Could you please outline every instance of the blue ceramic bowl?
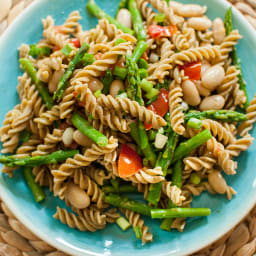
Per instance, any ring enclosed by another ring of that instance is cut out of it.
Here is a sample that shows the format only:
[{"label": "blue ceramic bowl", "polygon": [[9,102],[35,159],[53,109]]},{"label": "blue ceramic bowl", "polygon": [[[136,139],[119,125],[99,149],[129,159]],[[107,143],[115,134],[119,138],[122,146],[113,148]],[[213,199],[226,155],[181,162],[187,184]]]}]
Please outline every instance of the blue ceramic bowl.
[{"label": "blue ceramic bowl", "polygon": [[[36,204],[27,186],[20,171],[16,172],[13,179],[9,179],[6,175],[0,174],[0,191],[1,197],[18,219],[37,235],[50,244],[72,255],[126,255],[130,254],[135,256],[142,255],[176,255],[187,255],[213,242],[228,231],[246,215],[256,202],[256,160],[255,153],[256,147],[254,143],[248,152],[242,154],[239,158],[238,175],[227,178],[228,184],[232,185],[238,193],[230,202],[223,196],[218,195],[214,196],[204,193],[195,199],[192,206],[199,207],[208,207],[212,209],[212,214],[206,218],[199,218],[188,221],[185,231],[181,233],[174,231],[170,233],[164,231],[159,228],[160,221],[145,220],[154,236],[154,243],[141,246],[131,229],[123,233],[117,225],[110,225],[104,230],[93,233],[84,233],[71,229],[52,218],[57,205],[63,206],[62,202],[47,191],[47,198],[43,204]],[[36,43],[42,36],[42,30],[41,19],[51,14],[58,24],[62,24],[69,13],[78,8],[83,17],[82,23],[85,29],[89,29],[95,27],[97,20],[86,13],[85,8],[86,0],[37,0],[16,20],[1,38],[0,47],[0,68],[1,66],[0,87],[1,98],[0,105],[0,118],[2,122],[7,111],[11,109],[19,100],[16,92],[17,76],[21,74],[18,63],[18,47],[23,43]],[[243,37],[238,46],[238,53],[242,60],[243,71],[248,84],[248,92],[251,99],[256,91],[255,85],[256,55],[256,35],[253,29],[238,12],[234,10],[234,27],[238,28]],[[194,0],[192,2],[208,6],[208,15],[212,19],[218,16],[222,17],[229,6],[227,2],[220,0]],[[98,0],[99,5],[110,14],[114,14],[119,1]],[[252,136],[256,135],[255,129]]]}]

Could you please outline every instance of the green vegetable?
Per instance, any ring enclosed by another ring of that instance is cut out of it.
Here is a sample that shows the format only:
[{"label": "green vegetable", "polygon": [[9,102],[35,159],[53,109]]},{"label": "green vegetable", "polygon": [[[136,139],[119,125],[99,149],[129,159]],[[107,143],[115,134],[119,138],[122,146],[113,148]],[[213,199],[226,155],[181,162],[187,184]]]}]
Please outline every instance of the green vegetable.
[{"label": "green vegetable", "polygon": [[125,231],[126,230],[129,228],[130,228],[131,225],[130,224],[127,220],[127,219],[123,217],[119,217],[116,221],[116,222],[121,229]]},{"label": "green vegetable", "polygon": [[64,161],[68,158],[73,158],[76,154],[80,154],[78,150],[70,150],[64,151],[60,150],[53,153],[47,155],[30,157],[30,156],[22,158],[17,158],[15,155],[11,156],[0,156],[0,163],[4,163],[6,165],[10,167],[23,166],[38,166],[46,164],[54,164],[59,163]]},{"label": "green vegetable", "polygon": [[145,79],[144,79],[140,82],[140,86],[142,90],[146,92],[145,97],[149,99],[153,99],[152,98],[158,95],[159,91],[160,90],[158,90],[154,88],[153,89],[153,84],[148,81]]},{"label": "green vegetable", "polygon": [[194,184],[196,185],[200,184],[201,180],[201,179],[196,173],[192,173],[190,177],[190,181]]},{"label": "green vegetable", "polygon": [[132,61],[136,63],[138,62],[145,51],[147,50],[148,46],[146,42],[144,41],[139,41],[132,55]]},{"label": "green vegetable", "polygon": [[144,79],[148,77],[148,73],[147,69],[139,69],[139,73],[140,79]]},{"label": "green vegetable", "polygon": [[150,212],[153,208],[143,203],[129,199],[128,197],[120,196],[116,194],[109,194],[104,197],[104,201],[107,203],[117,207],[119,207],[133,211],[137,212],[144,215],[150,216]]},{"label": "green vegetable", "polygon": [[124,80],[125,80],[125,79],[127,75],[127,71],[128,72],[126,68],[118,67],[120,66],[115,66],[113,73],[113,75],[118,77],[119,79]]},{"label": "green vegetable", "polygon": [[93,54],[85,53],[82,59],[83,65],[84,66],[90,65],[94,63],[95,59]]},{"label": "green vegetable", "polygon": [[148,133],[149,135],[149,139],[152,141],[154,141],[158,132],[156,130],[152,129],[150,129]]},{"label": "green vegetable", "polygon": [[190,118],[187,123],[187,126],[190,128],[196,129],[200,129],[202,126],[202,121],[200,119],[194,118]]},{"label": "green vegetable", "polygon": [[151,212],[151,216],[153,219],[158,218],[184,218],[202,216],[207,216],[211,214],[211,210],[208,208],[173,208],[169,209],[152,209]]},{"label": "green vegetable", "polygon": [[28,130],[24,130],[20,132],[19,135],[19,140],[23,142],[27,142],[31,136],[32,135],[31,132],[27,131]]},{"label": "green vegetable", "polygon": [[115,42],[115,45],[119,45],[120,43],[124,43],[127,41],[125,39],[121,38],[117,38]]},{"label": "green vegetable", "polygon": [[139,68],[144,69],[148,69],[148,65],[149,66],[147,61],[141,58],[141,60],[140,58],[138,62]]},{"label": "green vegetable", "polygon": [[37,45],[33,44],[31,46],[30,44],[30,49],[28,54],[33,57],[36,58],[43,56],[48,56],[52,53],[52,49],[50,47],[46,47],[38,48]]},{"label": "green vegetable", "polygon": [[146,41],[146,31],[145,31],[141,15],[139,10],[137,6],[137,4],[135,0],[128,0],[128,8],[131,14],[133,25],[133,27],[135,31],[136,36],[138,41]]},{"label": "green vegetable", "polygon": [[176,187],[181,188],[182,182],[182,174],[183,166],[183,162],[181,159],[179,160],[174,164],[172,176],[172,184],[178,186]]},{"label": "green vegetable", "polygon": [[143,151],[146,147],[147,149],[148,143],[149,145],[148,139],[147,132],[146,132],[144,123],[141,121],[140,120],[138,125],[139,129],[140,143],[141,150],[142,149]]},{"label": "green vegetable", "polygon": [[174,153],[174,156],[172,160],[172,163],[174,163],[178,160],[181,159],[189,154],[190,152],[204,143],[208,140],[212,138],[212,136],[209,130],[207,129],[205,129],[205,130],[199,133],[195,136],[188,140],[180,144],[176,149]]},{"label": "green vegetable", "polygon": [[[246,103],[245,101],[244,107],[246,110],[249,105],[248,96],[248,94],[246,88],[246,82],[243,76],[241,61],[237,53],[236,47],[234,46],[231,54],[232,60],[232,62],[240,72],[240,73],[238,76],[238,81],[240,89],[243,91],[246,98]],[[230,7],[227,11],[225,15],[224,24],[226,32],[226,35],[228,35],[232,32],[233,28],[232,13],[232,7]]]},{"label": "green vegetable", "polygon": [[32,168],[30,167],[24,167],[22,170],[27,183],[29,187],[33,194],[36,201],[37,202],[42,202],[45,198],[46,197],[44,192],[42,188],[35,182],[35,178],[32,172]]},{"label": "green vegetable", "polygon": [[195,111],[191,111],[185,114],[185,121],[187,122],[189,119],[194,118],[199,119],[201,120],[206,118],[210,119],[217,120],[224,122],[239,122],[244,121],[248,119],[246,115],[235,111],[227,110],[206,110],[208,111],[199,112]]},{"label": "green vegetable", "polygon": [[164,22],[165,18],[165,14],[161,13],[157,13],[155,16],[155,21],[158,23]]},{"label": "green vegetable", "polygon": [[101,94],[101,90],[97,90],[94,94],[94,95],[97,99]]},{"label": "green vegetable", "polygon": [[61,51],[65,56],[69,56],[70,52],[72,51],[72,47],[68,44],[66,44],[64,48],[61,49]]},{"label": "green vegetable", "polygon": [[109,69],[107,70],[102,82],[103,82],[104,87],[103,88],[102,93],[106,95],[109,93],[110,86],[113,81],[113,77],[112,73]]},{"label": "green vegetable", "polygon": [[142,239],[142,230],[140,226],[134,226],[133,229],[135,233],[137,239]]},{"label": "green vegetable", "polygon": [[101,147],[105,147],[108,143],[108,138],[97,130],[92,127],[87,120],[86,120],[76,112],[74,112],[72,116],[71,120],[74,126],[82,133],[88,137]]},{"label": "green vegetable", "polygon": [[51,97],[45,84],[40,81],[37,77],[37,72],[30,60],[23,58],[22,57],[19,61],[23,70],[30,76],[37,89],[43,100],[43,101],[48,109],[51,109],[53,105],[53,101]]},{"label": "green vegetable", "polygon": [[60,101],[66,88],[68,83],[68,81],[72,75],[72,74],[79,62],[83,59],[85,52],[89,49],[89,45],[86,43],[84,43],[78,51],[72,60],[70,61],[67,69],[63,75],[60,79],[56,92],[54,94],[53,99],[56,100]]},{"label": "green vegetable", "polygon": [[118,189],[116,189],[112,186],[103,186],[102,191],[107,194],[110,193],[128,193],[137,192],[137,188],[129,184],[126,184],[118,186]]},{"label": "green vegetable", "polygon": [[114,18],[110,16],[97,6],[94,0],[89,0],[87,6],[86,6],[89,13],[94,16],[98,18],[98,19],[102,19],[104,18],[108,20],[109,22],[110,23],[116,25],[117,28],[121,30],[125,33],[131,34],[135,33],[132,30],[125,26],[124,26],[115,19]]}]

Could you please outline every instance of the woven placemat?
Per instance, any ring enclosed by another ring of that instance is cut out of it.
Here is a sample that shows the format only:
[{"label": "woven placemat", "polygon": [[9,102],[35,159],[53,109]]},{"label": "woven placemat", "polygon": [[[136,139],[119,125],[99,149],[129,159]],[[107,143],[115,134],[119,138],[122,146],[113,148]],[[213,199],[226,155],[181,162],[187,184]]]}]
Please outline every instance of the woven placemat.
[{"label": "woven placemat", "polygon": [[[57,250],[37,237],[32,233],[21,223],[17,220],[0,198],[0,256],[62,256],[66,256],[68,255]],[[243,221],[219,240],[210,246],[192,255],[195,256],[256,256],[256,206]],[[4,31],[12,22],[33,0],[0,0],[0,36]],[[229,0],[246,18],[256,30],[256,0],[247,0],[243,1],[237,0]]]}]

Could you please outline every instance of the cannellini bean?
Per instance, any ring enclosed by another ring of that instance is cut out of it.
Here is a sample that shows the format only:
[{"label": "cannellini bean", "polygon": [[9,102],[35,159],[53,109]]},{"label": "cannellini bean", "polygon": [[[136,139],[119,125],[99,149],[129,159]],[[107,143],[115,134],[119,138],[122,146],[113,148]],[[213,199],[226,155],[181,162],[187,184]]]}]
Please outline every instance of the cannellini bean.
[{"label": "cannellini bean", "polygon": [[73,183],[69,183],[67,189],[66,193],[66,197],[69,202],[73,206],[78,209],[82,209],[87,208],[90,204],[90,198],[85,191],[81,189],[78,185],[76,185]]},{"label": "cannellini bean", "polygon": [[211,20],[210,20],[206,17],[191,17],[193,18],[189,18],[187,23],[189,27],[193,27],[192,28],[197,30],[204,31],[210,28],[212,24]]},{"label": "cannellini bean", "polygon": [[66,128],[62,136],[62,140],[65,146],[67,146],[71,145],[73,141],[73,137],[74,129],[70,127],[68,128]]},{"label": "cannellini bean", "polygon": [[110,91],[109,91],[112,96],[115,97],[118,93],[120,90],[124,90],[124,84],[122,80],[117,80],[119,79],[115,80],[111,83],[110,87]]},{"label": "cannellini bean", "polygon": [[60,70],[55,71],[50,79],[48,84],[48,88],[51,93],[55,92],[57,89],[58,84],[60,79],[63,75],[65,71],[64,70],[64,69]]},{"label": "cannellini bean", "polygon": [[219,171],[212,171],[208,176],[208,181],[212,188],[219,194],[224,194],[226,192],[227,188],[227,184],[225,180]]},{"label": "cannellini bean", "polygon": [[219,18],[216,18],[213,22],[212,30],[213,34],[213,37],[215,44],[219,44],[222,43],[225,37],[226,33],[223,21]]},{"label": "cannellini bean", "polygon": [[184,99],[188,105],[195,106],[199,104],[200,104],[201,100],[199,93],[195,85],[192,81],[188,80],[187,80],[182,83],[182,87],[183,91]]},{"label": "cannellini bean", "polygon": [[202,61],[201,70],[201,77],[206,71],[206,70],[210,68],[211,67],[210,63],[206,61]]},{"label": "cannellini bean", "polygon": [[178,13],[178,9],[182,7],[184,5],[180,3],[175,1],[170,1],[169,4],[169,6],[173,9],[176,14]]},{"label": "cannellini bean", "polygon": [[205,97],[202,101],[200,105],[200,109],[201,111],[212,110],[218,110],[223,108],[225,103],[225,100],[223,96],[219,95],[213,95],[211,96]]},{"label": "cannellini bean", "polygon": [[0,16],[0,21],[2,21],[8,14],[12,5],[12,0],[3,0],[1,1]]},{"label": "cannellini bean", "polygon": [[99,90],[102,90],[103,88],[103,84],[99,79],[93,78],[92,78],[89,83],[88,85],[90,89],[93,93]]},{"label": "cannellini bean", "polygon": [[123,25],[129,28],[132,28],[132,20],[130,12],[127,9],[123,8],[121,9],[120,9],[117,15],[117,21]]},{"label": "cannellini bean", "polygon": [[224,78],[225,74],[225,72],[222,66],[218,65],[215,65],[208,69],[207,70],[203,75],[201,81],[202,79],[202,85],[206,88],[212,91],[216,89],[222,82]]},{"label": "cannellini bean", "polygon": [[207,89],[201,85],[201,81],[194,81],[195,84],[200,95],[203,96],[209,96],[211,92],[211,91]]},{"label": "cannellini bean", "polygon": [[83,134],[78,130],[76,130],[73,134],[73,138],[76,143],[82,146],[86,147],[90,147],[92,145],[93,141],[89,138]]},{"label": "cannellini bean", "polygon": [[197,17],[202,16],[206,11],[207,9],[204,5],[203,7],[199,5],[193,4],[187,4],[182,6],[178,8],[177,9],[176,13],[181,16],[186,17]]},{"label": "cannellini bean", "polygon": [[155,53],[151,53],[149,57],[149,62],[154,63],[158,62],[159,60],[159,56]]}]

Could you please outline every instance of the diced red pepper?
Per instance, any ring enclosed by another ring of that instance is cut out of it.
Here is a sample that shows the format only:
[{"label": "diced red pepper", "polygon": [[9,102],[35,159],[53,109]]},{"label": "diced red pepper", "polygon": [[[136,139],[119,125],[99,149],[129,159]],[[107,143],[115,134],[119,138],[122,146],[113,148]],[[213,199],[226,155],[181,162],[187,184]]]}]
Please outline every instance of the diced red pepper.
[{"label": "diced red pepper", "polygon": [[139,171],[142,167],[142,162],[140,157],[132,148],[125,144],[123,144],[121,148],[118,163],[118,172],[120,177],[129,177],[133,175]]},{"label": "diced red pepper", "polygon": [[195,62],[194,62],[186,64],[181,67],[184,71],[185,76],[188,76],[190,80],[200,80],[201,78],[201,62],[199,61]]},{"label": "diced red pepper", "polygon": [[156,39],[160,37],[170,37],[174,34],[177,33],[178,30],[176,25],[164,26],[156,25],[152,25],[148,27],[148,34],[149,34],[151,38]]},{"label": "diced red pepper", "polygon": [[80,48],[81,47],[80,42],[81,41],[77,38],[72,38],[68,41],[76,47],[76,48]]},{"label": "diced red pepper", "polygon": [[[146,108],[152,111],[162,117],[167,113],[169,109],[168,98],[168,94],[169,94],[167,90],[163,88],[161,88],[159,93],[157,99]],[[145,127],[147,131],[148,130],[152,128],[152,125],[150,124],[145,123]]]},{"label": "diced red pepper", "polygon": [[75,90],[73,93],[74,98],[75,97],[76,98],[78,94]]}]

